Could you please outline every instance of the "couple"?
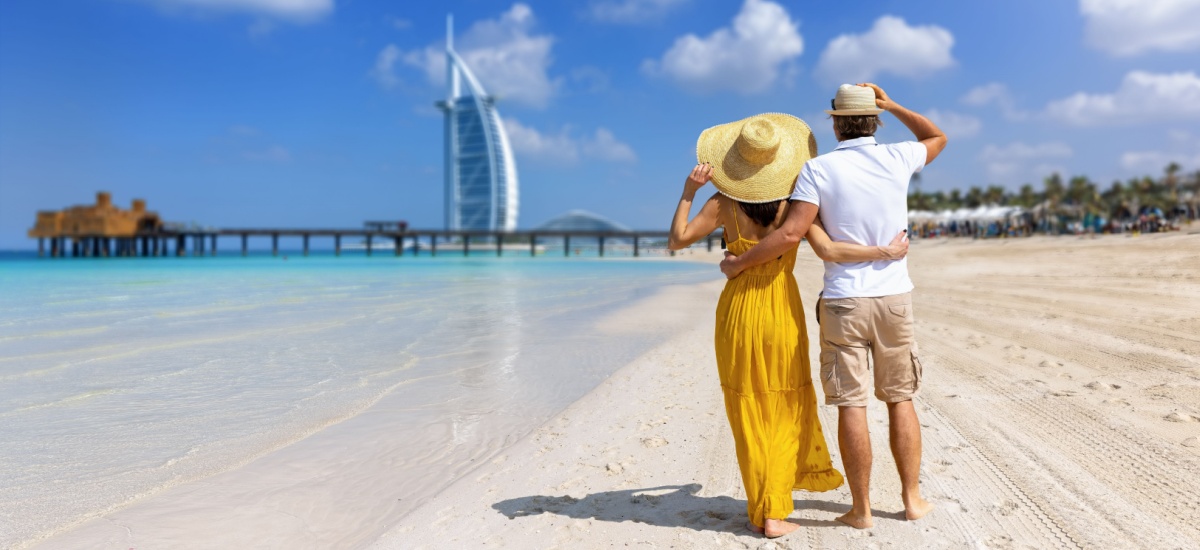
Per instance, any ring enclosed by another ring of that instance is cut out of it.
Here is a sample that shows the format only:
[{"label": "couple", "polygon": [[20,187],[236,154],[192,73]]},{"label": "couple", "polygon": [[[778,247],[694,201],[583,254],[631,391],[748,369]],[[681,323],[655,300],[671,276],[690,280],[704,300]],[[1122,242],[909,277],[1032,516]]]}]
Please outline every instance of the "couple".
[{"label": "couple", "polygon": [[[829,491],[842,485],[842,475],[833,467],[817,415],[815,393],[810,375],[807,332],[800,295],[792,272],[800,239],[806,235],[815,253],[825,261],[824,289],[816,309],[821,328],[820,378],[827,404],[839,406],[838,440],[853,500],[852,509],[837,520],[860,529],[872,527],[869,486],[872,457],[866,411],[872,369],[876,396],[888,405],[891,448],[900,474],[906,519],[917,520],[934,507],[921,497],[918,480],[921,452],[920,427],[912,401],[921,384],[921,368],[914,338],[910,280],[907,271],[907,190],[910,177],[932,161],[946,145],[946,136],[926,118],[895,103],[876,84],[841,85],[829,111],[839,146],[818,158],[813,133],[802,120],[785,114],[765,114],[704,130],[697,144],[698,163],[688,178],[671,226],[670,248],[683,248],[723,226],[728,250],[720,268],[729,279],[719,300],[716,317],[715,346],[721,386],[748,502],[749,528],[773,539],[799,528],[786,520],[794,508],[791,490]],[[878,145],[873,137],[882,111],[889,111],[915,135],[917,141]],[[695,193],[710,180],[717,190],[692,220],[688,219]]]}]

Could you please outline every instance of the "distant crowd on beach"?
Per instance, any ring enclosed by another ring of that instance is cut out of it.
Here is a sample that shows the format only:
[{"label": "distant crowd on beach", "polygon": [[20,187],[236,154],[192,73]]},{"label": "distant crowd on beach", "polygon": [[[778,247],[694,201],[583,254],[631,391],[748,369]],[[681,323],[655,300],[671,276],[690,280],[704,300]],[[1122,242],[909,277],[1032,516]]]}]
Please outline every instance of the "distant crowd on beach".
[{"label": "distant crowd on beach", "polygon": [[998,215],[992,217],[946,216],[941,219],[932,219],[917,217],[910,218],[909,234],[916,238],[959,237],[984,238],[1002,238],[1025,237],[1036,235],[1063,235],[1140,234],[1176,231],[1200,218],[1200,204],[1186,204],[1178,207],[1168,214],[1157,208],[1144,208],[1136,216],[1129,215],[1118,218],[1109,218],[1099,214],[1085,213],[1082,218],[1073,219],[1063,215],[1039,216],[1031,212],[1018,209],[999,209]]}]

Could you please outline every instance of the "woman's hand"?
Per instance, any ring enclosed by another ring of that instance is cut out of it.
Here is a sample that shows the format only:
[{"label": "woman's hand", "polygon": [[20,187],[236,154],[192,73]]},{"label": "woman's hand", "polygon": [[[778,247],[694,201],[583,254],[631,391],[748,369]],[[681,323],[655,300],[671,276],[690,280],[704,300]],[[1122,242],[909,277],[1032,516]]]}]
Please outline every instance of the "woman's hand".
[{"label": "woman's hand", "polygon": [[888,260],[896,260],[904,258],[907,254],[909,247],[909,242],[907,230],[903,230],[885,247],[881,247]]},{"label": "woman's hand", "polygon": [[707,163],[702,163],[696,165],[685,181],[685,193],[692,195],[710,181],[713,169],[711,165]]}]

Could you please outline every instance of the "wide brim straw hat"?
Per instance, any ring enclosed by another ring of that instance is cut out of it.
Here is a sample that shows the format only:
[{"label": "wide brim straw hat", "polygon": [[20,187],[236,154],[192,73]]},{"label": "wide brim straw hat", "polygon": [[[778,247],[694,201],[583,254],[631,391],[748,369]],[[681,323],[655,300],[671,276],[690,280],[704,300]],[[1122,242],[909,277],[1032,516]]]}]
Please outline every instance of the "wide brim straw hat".
[{"label": "wide brim straw hat", "polygon": [[841,116],[877,115],[884,110],[877,106],[875,93],[872,88],[865,86],[858,86],[850,84],[842,84],[838,89],[832,102],[833,110],[825,110],[826,114]]},{"label": "wide brim straw hat", "polygon": [[696,145],[697,158],[700,163],[709,163],[713,169],[711,179],[717,191],[737,201],[749,203],[764,203],[786,198],[791,195],[795,181],[803,164],[817,155],[816,141],[809,126],[802,120],[794,116],[780,113],[766,113],[705,129],[700,135]]}]

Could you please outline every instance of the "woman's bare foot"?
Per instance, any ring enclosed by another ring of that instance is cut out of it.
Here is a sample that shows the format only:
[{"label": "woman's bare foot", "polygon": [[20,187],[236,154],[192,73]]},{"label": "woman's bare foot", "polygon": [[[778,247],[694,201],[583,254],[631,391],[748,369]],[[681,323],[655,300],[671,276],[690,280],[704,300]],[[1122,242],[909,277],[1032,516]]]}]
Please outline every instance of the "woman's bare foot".
[{"label": "woman's bare foot", "polygon": [[777,538],[788,534],[798,529],[799,525],[782,520],[766,519],[763,531],[764,536],[768,538]]},{"label": "woman's bare foot", "polygon": [[907,520],[913,521],[920,519],[934,509],[934,505],[920,497],[916,497],[913,501],[907,502],[905,506],[905,515]]},{"label": "woman's bare foot", "polygon": [[852,509],[845,514],[836,518],[836,520],[857,529],[867,529],[873,527],[873,519],[869,510],[864,513],[859,513]]}]

